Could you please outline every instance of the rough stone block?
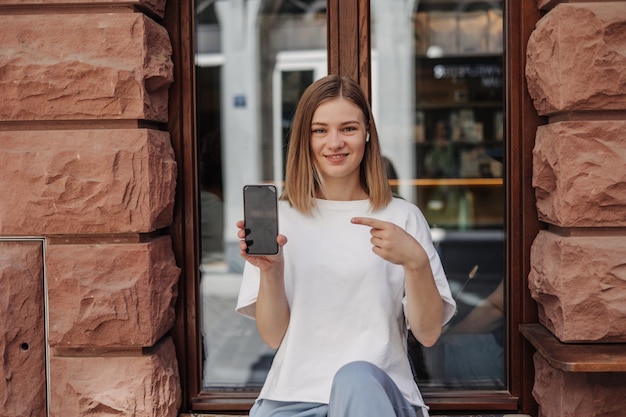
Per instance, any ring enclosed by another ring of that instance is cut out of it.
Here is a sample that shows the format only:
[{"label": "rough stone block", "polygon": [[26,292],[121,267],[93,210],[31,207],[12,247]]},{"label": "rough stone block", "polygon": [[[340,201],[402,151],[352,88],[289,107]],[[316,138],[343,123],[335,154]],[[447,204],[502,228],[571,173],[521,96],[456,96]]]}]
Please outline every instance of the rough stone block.
[{"label": "rough stone block", "polygon": [[0,416],[23,417],[46,415],[45,335],[44,318],[43,271],[43,245],[41,241],[0,241],[0,359]]},{"label": "rough stone block", "polygon": [[626,238],[622,236],[585,236],[565,237],[546,231],[540,231],[531,247],[531,271],[529,275],[529,284],[531,295],[537,302],[540,322],[563,342],[626,342],[626,251]]},{"label": "rough stone block", "polygon": [[[110,7],[118,4],[124,6],[131,5],[144,8],[150,10],[159,16],[163,18],[166,0],[89,0],[89,5],[96,5],[101,4]],[[17,6],[36,5],[64,5],[62,6],[75,5],[82,6],[85,4],[85,0],[2,0],[2,5],[13,5]]]},{"label": "rough stone block", "polygon": [[152,352],[139,356],[123,356],[65,357],[53,356],[50,360],[50,417],[89,416],[176,417],[181,403],[180,381],[174,345],[172,339],[168,338],[158,344]]},{"label": "rough stone block", "polygon": [[539,406],[539,417],[615,417],[624,415],[626,408],[626,379],[622,373],[575,373],[565,372],[552,368],[545,359],[537,353],[534,356],[535,374],[533,395]]},{"label": "rough stone block", "polygon": [[47,246],[46,257],[48,283],[49,327],[49,344],[55,347],[140,347],[151,346],[171,328],[175,319],[174,305],[177,294],[177,283],[180,271],[176,265],[169,235],[145,243],[125,244],[51,244]]},{"label": "rough stone block", "polygon": [[626,109],[626,74],[623,70],[626,65],[626,2],[605,2],[603,3],[577,3],[559,4],[538,22],[528,41],[526,73],[529,91],[539,115],[548,115],[564,111],[585,110],[617,110]]},{"label": "rough stone block", "polygon": [[149,232],[172,223],[176,181],[176,164],[168,133],[159,131],[140,129],[119,130],[33,131],[0,131],[0,190],[11,199],[0,199],[0,235],[30,235],[120,233]]},{"label": "rough stone block", "polygon": [[81,14],[43,15],[7,15],[0,17],[3,29],[0,33],[0,89],[2,96],[0,103],[0,121],[114,119],[143,119],[165,122],[168,115],[168,89],[173,80],[172,48],[166,29],[142,14],[133,13]]},{"label": "rough stone block", "polygon": [[626,121],[587,122],[561,122],[540,126],[537,131],[535,146],[533,153],[533,183],[536,193],[538,215],[541,221],[564,227],[597,227],[626,226],[626,146]]}]

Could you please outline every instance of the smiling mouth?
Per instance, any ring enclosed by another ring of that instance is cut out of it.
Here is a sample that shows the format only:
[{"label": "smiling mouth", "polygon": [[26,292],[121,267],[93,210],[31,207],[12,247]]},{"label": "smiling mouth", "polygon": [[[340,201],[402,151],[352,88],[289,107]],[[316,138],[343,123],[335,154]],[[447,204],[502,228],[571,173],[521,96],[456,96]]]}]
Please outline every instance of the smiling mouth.
[{"label": "smiling mouth", "polygon": [[335,154],[331,155],[326,155],[326,158],[330,160],[340,159],[344,158],[348,156],[348,154]]}]

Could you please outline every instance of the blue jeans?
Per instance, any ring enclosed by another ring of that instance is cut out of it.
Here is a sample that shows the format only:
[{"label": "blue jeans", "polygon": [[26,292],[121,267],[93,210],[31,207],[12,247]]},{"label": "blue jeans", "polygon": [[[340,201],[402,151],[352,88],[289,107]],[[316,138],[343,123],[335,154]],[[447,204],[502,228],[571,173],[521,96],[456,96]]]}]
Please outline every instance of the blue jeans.
[{"label": "blue jeans", "polygon": [[411,405],[403,396],[394,382],[386,373],[376,366],[368,362],[356,361],[343,366],[337,373],[334,378],[331,390],[329,404],[301,402],[286,402],[263,399],[257,401],[249,413],[250,417],[428,417],[427,409]]}]

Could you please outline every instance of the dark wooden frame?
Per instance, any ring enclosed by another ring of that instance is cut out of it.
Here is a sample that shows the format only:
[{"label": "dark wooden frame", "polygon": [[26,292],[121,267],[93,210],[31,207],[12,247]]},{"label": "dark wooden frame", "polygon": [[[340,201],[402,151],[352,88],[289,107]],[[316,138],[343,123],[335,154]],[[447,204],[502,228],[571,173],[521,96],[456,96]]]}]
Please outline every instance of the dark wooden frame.
[{"label": "dark wooden frame", "polygon": [[532,155],[537,127],[545,122],[536,112],[528,92],[525,76],[526,56],[526,49],[529,37],[541,15],[535,0],[508,0],[506,4],[505,72],[506,110],[506,131],[507,141],[505,174],[507,214],[506,220],[507,240],[507,273],[509,280],[507,299],[508,329],[507,335],[509,379],[508,383],[511,393],[519,398],[519,411],[532,415],[537,415],[537,405],[531,394],[534,380],[533,348],[519,331],[519,324],[537,322],[537,309],[528,289],[528,277],[530,270],[530,247],[541,226],[536,211],[534,192],[532,185]]},{"label": "dark wooden frame", "polygon": [[371,64],[370,19],[370,0],[349,0],[345,1],[335,0],[327,0],[327,23],[328,67],[329,74],[338,74],[347,76],[357,80],[370,99],[371,96]]},{"label": "dark wooden frame", "polygon": [[[480,392],[428,393],[424,397],[435,415],[439,411],[507,412],[516,411],[537,415],[537,406],[531,395],[533,381],[533,348],[518,331],[519,324],[536,322],[536,307],[530,296],[527,285],[531,244],[541,226],[537,219],[532,181],[532,152],[536,127],[544,122],[536,113],[527,92],[524,74],[526,43],[540,15],[535,0],[506,0],[506,37],[505,75],[506,91],[506,128],[507,138],[505,172],[507,215],[506,219],[507,239],[507,297],[508,391]],[[193,0],[168,0],[163,22],[170,34],[174,52],[175,80],[170,90],[170,104],[168,128],[178,163],[178,181],[174,223],[166,232],[171,235],[181,274],[176,312],[177,319],[172,334],[176,343],[183,397],[181,411],[202,411],[241,412],[249,409],[258,392],[202,392],[202,366],[198,295],[199,278],[198,267],[199,253],[195,117],[194,55],[194,23]],[[370,42],[370,0],[327,0],[328,28],[328,62],[330,73],[347,75],[357,80],[369,95],[371,91]]]},{"label": "dark wooden frame", "polygon": [[168,31],[173,49],[174,81],[169,90],[168,128],[177,163],[177,184],[173,223],[167,231],[171,237],[178,265],[181,269],[176,306],[176,321],[171,333],[175,343],[182,394],[181,411],[192,410],[191,397],[200,391],[201,387],[198,367],[201,362],[200,328],[195,312],[198,308],[199,256],[198,211],[195,118],[195,59],[194,24],[194,0],[168,0],[166,6],[163,22]]}]

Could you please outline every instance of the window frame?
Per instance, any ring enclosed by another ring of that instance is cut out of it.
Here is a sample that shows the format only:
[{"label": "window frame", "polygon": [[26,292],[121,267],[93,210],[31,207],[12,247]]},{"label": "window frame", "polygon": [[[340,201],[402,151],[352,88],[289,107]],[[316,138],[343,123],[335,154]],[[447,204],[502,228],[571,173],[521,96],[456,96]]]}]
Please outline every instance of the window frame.
[{"label": "window frame", "polygon": [[[497,411],[536,414],[537,405],[532,396],[534,374],[533,359],[534,350],[519,332],[519,324],[537,322],[537,309],[528,289],[527,280],[530,269],[530,246],[540,227],[536,211],[532,179],[532,151],[536,127],[544,122],[537,114],[527,91],[524,73],[526,43],[540,16],[535,0],[505,0],[505,54],[504,58],[506,134],[504,177],[506,188],[506,253],[507,369],[507,391],[425,392],[424,397],[434,414],[446,411]],[[182,392],[181,412],[197,411],[238,412],[247,411],[258,395],[258,391],[202,391],[202,348],[199,305],[199,214],[198,209],[195,122],[195,87],[194,2],[187,0],[168,0],[162,22],[169,32],[173,48],[174,82],[170,88],[168,129],[178,165],[178,177],[173,224],[162,232],[171,236],[176,257],[181,270],[176,307],[176,321],[171,333],[175,341]],[[369,97],[371,93],[370,0],[327,0],[328,73],[347,75],[357,79]]]}]

